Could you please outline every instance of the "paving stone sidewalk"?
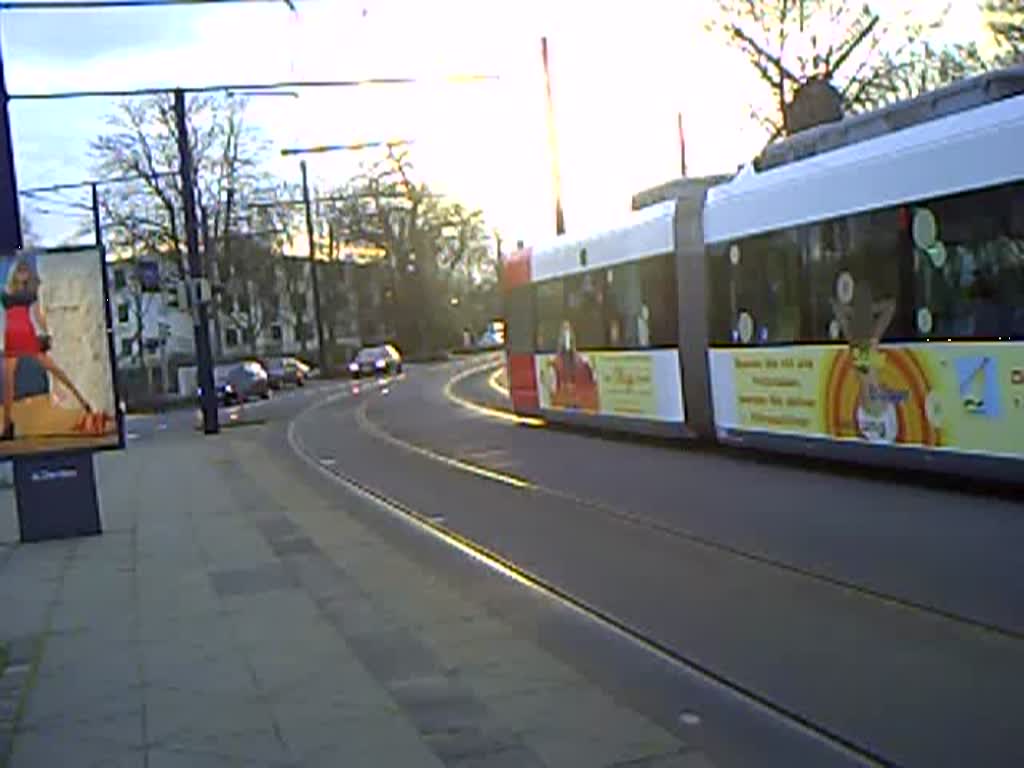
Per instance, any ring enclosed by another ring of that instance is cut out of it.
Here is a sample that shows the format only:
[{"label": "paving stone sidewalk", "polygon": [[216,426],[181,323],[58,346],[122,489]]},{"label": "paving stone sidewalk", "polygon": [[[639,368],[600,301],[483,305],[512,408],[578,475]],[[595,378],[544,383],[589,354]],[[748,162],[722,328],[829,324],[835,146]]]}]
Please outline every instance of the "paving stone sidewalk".
[{"label": "paving stone sidewalk", "polygon": [[[271,459],[262,439],[266,425],[229,430],[216,439],[172,432],[96,458],[105,530],[100,537],[29,545],[0,545],[0,639],[9,661],[0,679],[0,767],[113,766],[159,768],[221,766],[376,766],[706,768],[712,764],[673,735],[620,705],[574,670],[519,635],[347,513],[344,491],[330,499],[307,488],[289,467]],[[0,487],[0,538],[12,538],[13,493]]]}]

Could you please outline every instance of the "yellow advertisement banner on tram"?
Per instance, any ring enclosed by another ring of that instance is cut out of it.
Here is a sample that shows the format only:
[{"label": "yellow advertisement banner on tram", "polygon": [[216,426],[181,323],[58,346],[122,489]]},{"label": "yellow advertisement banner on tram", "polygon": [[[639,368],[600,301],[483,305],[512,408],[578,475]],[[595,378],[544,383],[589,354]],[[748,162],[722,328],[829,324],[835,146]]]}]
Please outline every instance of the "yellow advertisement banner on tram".
[{"label": "yellow advertisement banner on tram", "polygon": [[720,426],[959,450],[1024,457],[1024,343],[936,342],[925,344],[858,348],[850,346],[813,346],[790,348],[713,349],[711,354],[716,420]]},{"label": "yellow advertisement banner on tram", "polygon": [[666,421],[683,421],[683,411],[677,349],[631,352],[574,352],[570,354],[537,354],[536,359],[540,404],[543,409],[572,411],[595,414]]}]

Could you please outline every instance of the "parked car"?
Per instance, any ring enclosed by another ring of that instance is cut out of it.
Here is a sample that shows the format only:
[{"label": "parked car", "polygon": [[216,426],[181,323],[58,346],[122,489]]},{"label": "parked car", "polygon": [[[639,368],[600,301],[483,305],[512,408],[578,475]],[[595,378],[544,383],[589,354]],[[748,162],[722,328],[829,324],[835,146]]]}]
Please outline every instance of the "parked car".
[{"label": "parked car", "polygon": [[279,390],[285,386],[292,386],[303,387],[310,374],[312,368],[294,356],[268,359],[265,366],[268,373],[270,388]]},{"label": "parked car", "polygon": [[382,346],[367,347],[360,350],[349,365],[349,371],[354,378],[384,374],[396,374],[402,372],[402,357],[393,345],[387,344]]},{"label": "parked car", "polygon": [[266,369],[259,361],[247,360],[242,362],[215,366],[214,378],[218,401],[226,405],[241,403],[256,398],[268,399],[270,395],[269,375]]}]

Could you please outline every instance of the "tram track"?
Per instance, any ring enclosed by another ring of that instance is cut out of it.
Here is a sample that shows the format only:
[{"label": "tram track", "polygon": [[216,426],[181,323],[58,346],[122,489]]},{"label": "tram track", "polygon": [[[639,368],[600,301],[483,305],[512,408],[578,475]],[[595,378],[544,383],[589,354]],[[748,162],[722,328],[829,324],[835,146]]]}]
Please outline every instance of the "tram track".
[{"label": "tram track", "polygon": [[[333,395],[309,406],[290,421],[286,435],[289,447],[296,456],[316,472],[392,516],[396,516],[504,577],[559,604],[665,662],[675,665],[732,695],[739,697],[763,716],[782,719],[791,727],[803,732],[808,739],[825,743],[849,760],[865,766],[889,766],[895,764],[872,749],[820,724],[796,711],[780,705],[769,698],[637,629],[621,619],[496,551],[461,533],[443,518],[427,513],[344,471],[336,463],[326,464],[303,441],[297,425],[302,417],[341,398]],[[434,461],[454,470],[468,473],[528,492],[539,490],[533,484],[509,477],[498,477],[499,473],[442,455],[399,439],[379,428],[365,415],[369,401],[364,400],[351,411],[355,422],[366,434],[412,454]]]},{"label": "tram track", "polygon": [[[526,477],[503,474],[397,438],[370,421],[366,414],[367,403],[363,403],[356,415],[357,421],[364,430],[395,445],[442,463],[512,485],[528,492],[559,499],[594,511],[606,516],[695,544],[715,552],[789,573],[897,607],[922,613],[1017,641],[1024,641],[1024,632],[872,588],[775,558],[740,548],[682,527],[667,524],[651,517],[611,506],[600,501],[535,483]],[[514,423],[517,417],[511,413],[477,403],[456,393],[455,386],[467,379],[493,369],[501,363],[489,363],[459,371],[444,387],[444,396],[454,404],[485,416],[495,416]],[[538,419],[527,422],[530,426],[538,426],[544,422]]]},{"label": "tram track", "polygon": [[[453,369],[421,369],[379,396],[308,414],[297,428],[309,457],[322,463],[321,470],[349,480],[420,520],[506,568],[532,579],[608,626],[664,652],[682,668],[766,714],[761,721],[786,723],[859,758],[854,763],[957,765],[957,755],[985,755],[998,761],[1021,752],[1012,736],[1012,704],[1024,657],[1018,634],[896,597],[824,574],[744,547],[744,540],[718,542],[717,531],[691,531],[673,522],[675,516],[618,505],[622,493],[597,501],[559,467],[560,456],[574,454],[578,466],[607,460],[607,453],[633,457],[626,466],[655,477],[676,463],[671,452],[648,454],[652,446],[616,444],[559,431],[550,441],[538,430],[509,430],[449,404],[442,391]],[[751,471],[771,488],[771,469],[751,463]],[[703,469],[706,459],[683,452],[678,461]],[[713,489],[718,470],[711,469],[705,490]],[[645,498],[648,504],[664,504],[656,491]],[[568,486],[560,489],[550,478],[565,478]],[[693,503],[708,503],[707,494],[698,494]],[[756,532],[746,540],[770,542]],[[878,486],[882,499],[894,492]]]}]

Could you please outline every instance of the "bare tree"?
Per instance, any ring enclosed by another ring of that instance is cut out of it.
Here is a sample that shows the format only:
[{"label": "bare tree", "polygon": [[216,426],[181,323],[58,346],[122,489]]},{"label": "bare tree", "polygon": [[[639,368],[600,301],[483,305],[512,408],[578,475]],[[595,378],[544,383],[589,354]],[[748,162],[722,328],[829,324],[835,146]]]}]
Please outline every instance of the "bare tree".
[{"label": "bare tree", "polygon": [[[887,87],[894,66],[910,54],[914,46],[939,20],[916,24],[906,17],[884,20],[868,2],[860,5],[837,0],[716,0],[716,13],[708,26],[742,52],[765,84],[770,97],[752,105],[752,114],[767,130],[771,140],[789,133],[788,108],[798,90],[813,80],[827,83],[837,90],[846,111],[855,112],[871,109],[882,100],[893,100],[899,97],[897,91]],[[909,79],[906,87],[917,84]]]},{"label": "bare tree", "polygon": [[[112,249],[134,249],[160,258],[185,273],[184,207],[178,165],[177,131],[171,96],[165,94],[122,102],[107,119],[110,131],[91,142],[95,169],[100,178],[136,176],[138,181],[115,185],[101,198],[101,213],[105,222],[106,238]],[[236,195],[264,181],[255,169],[261,141],[244,121],[245,100],[236,97],[201,95],[190,98],[186,105],[186,119],[195,168],[193,181],[198,207],[208,225],[203,238],[208,251],[226,236],[230,216],[229,189]]]},{"label": "bare tree", "polygon": [[374,245],[383,249],[391,270],[391,284],[386,291],[395,314],[394,321],[401,346],[426,356],[447,343],[453,321],[449,301],[457,284],[460,291],[472,281],[481,282],[493,269],[486,243],[487,239],[482,214],[434,193],[427,185],[415,180],[415,169],[407,151],[390,148],[385,157],[367,167],[364,172],[335,195],[344,199],[332,212],[335,230],[352,243]]}]

